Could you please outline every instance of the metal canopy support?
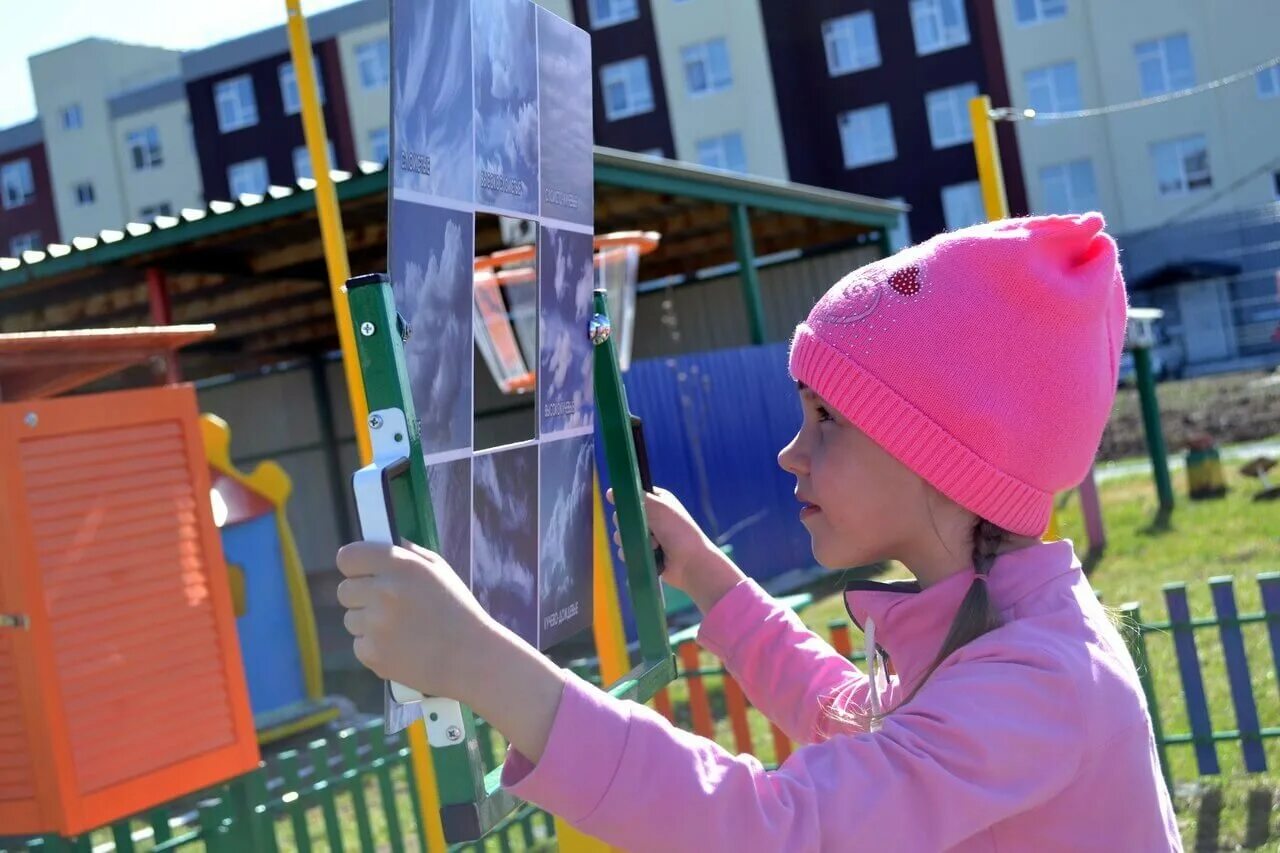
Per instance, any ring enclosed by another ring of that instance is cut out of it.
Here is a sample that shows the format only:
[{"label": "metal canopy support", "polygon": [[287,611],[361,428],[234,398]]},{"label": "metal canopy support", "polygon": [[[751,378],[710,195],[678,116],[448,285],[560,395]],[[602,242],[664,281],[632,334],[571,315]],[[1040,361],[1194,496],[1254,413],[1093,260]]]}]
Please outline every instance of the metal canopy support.
[{"label": "metal canopy support", "polygon": [[752,344],[759,345],[765,343],[766,337],[764,314],[753,239],[750,222],[750,212],[746,205],[738,204],[730,207],[730,222],[735,253],[739,268],[739,274]]}]

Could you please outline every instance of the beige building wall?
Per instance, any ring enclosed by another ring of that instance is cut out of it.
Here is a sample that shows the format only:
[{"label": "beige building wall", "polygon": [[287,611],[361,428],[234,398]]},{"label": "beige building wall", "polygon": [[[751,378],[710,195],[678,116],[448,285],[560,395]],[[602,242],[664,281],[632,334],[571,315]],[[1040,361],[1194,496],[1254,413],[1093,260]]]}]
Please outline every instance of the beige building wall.
[{"label": "beige building wall", "polygon": [[[91,38],[29,58],[29,65],[48,156],[61,234],[68,240],[75,236],[94,234],[104,228],[117,228],[132,215],[124,184],[134,176],[122,173],[116,150],[118,142],[108,108],[109,96],[179,74],[179,52]],[[63,128],[63,109],[78,104],[83,126],[73,129]],[[78,205],[75,188],[82,180],[93,183],[94,203]]]},{"label": "beige building wall", "polygon": [[371,134],[376,130],[390,128],[390,84],[366,89],[362,83],[357,54],[359,46],[380,40],[385,41],[389,36],[389,24],[386,20],[344,32],[337,37],[343,78],[357,157],[362,160],[373,160]]},{"label": "beige building wall", "polygon": [[[1093,161],[1100,204],[1114,231],[1136,231],[1160,226],[1176,218],[1195,217],[1261,205],[1273,199],[1276,141],[1280,136],[1280,101],[1260,99],[1254,78],[1204,93],[1104,117],[1048,122],[1020,122],[1018,131],[1021,156],[1033,211],[1049,213],[1040,171],[1045,167],[1086,157]],[[1024,75],[1030,70],[1067,61],[1076,62],[1082,105],[1089,108],[1129,102],[1143,98],[1135,47],[1140,42],[1185,33],[1189,38],[1196,85],[1232,75],[1275,56],[1280,42],[1280,16],[1271,0],[1227,0],[1212,4],[1196,0],[1127,0],[1123,4],[1069,0],[1066,18],[1024,26],[1015,21],[1013,3],[996,3],[1013,105],[1021,107],[1031,103]],[[1205,135],[1213,186],[1180,194],[1162,195],[1158,190],[1152,145],[1195,134]]]},{"label": "beige building wall", "polygon": [[[117,171],[125,177],[124,198],[126,221],[141,221],[143,209],[167,203],[175,214],[186,208],[204,208],[202,180],[192,135],[188,105],[184,98],[116,119],[113,128]],[[155,127],[160,138],[162,165],[141,170],[135,168],[128,142],[130,133],[148,128]]]},{"label": "beige building wall", "polygon": [[[742,133],[747,172],[781,180],[789,177],[762,18],[758,4],[732,0],[700,0],[684,3],[663,0],[651,3],[677,158],[694,163],[698,163],[698,141],[735,132]],[[733,83],[727,90],[701,95],[690,95],[682,56],[685,47],[722,36],[726,40]]]}]

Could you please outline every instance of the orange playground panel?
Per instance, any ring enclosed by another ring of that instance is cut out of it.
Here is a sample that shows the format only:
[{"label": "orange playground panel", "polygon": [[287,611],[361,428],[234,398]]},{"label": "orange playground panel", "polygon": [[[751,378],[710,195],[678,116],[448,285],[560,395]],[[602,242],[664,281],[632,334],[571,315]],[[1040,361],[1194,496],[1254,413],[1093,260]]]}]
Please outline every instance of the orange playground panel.
[{"label": "orange playground panel", "polygon": [[109,332],[0,335],[0,697],[0,824],[3,834],[79,834],[254,769],[260,758],[238,645],[227,575],[210,504],[210,484],[193,388],[181,386],[40,399],[208,334],[210,330],[148,329]]}]

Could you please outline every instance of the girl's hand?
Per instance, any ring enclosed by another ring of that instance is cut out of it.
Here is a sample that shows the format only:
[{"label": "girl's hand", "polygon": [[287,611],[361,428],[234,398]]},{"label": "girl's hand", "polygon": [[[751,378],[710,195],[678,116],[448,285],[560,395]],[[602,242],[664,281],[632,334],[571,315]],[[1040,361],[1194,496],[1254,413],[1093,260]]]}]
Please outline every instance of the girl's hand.
[{"label": "girl's hand", "polygon": [[[722,595],[746,577],[698,526],[681,502],[669,491],[659,488],[645,495],[645,509],[653,540],[665,552],[665,565],[661,580],[685,592],[705,614]],[[614,532],[613,537],[619,556],[625,563],[616,511],[613,515]],[[605,495],[612,505],[615,496],[611,488]]]},{"label": "girl's hand", "polygon": [[501,652],[496,647],[502,643],[502,629],[482,608],[448,563],[439,555],[407,542],[404,547],[359,541],[341,548],[337,556],[337,566],[345,578],[336,590],[339,603],[347,609],[343,623],[354,638],[355,657],[383,679],[394,680],[423,693],[469,702],[482,662]]}]

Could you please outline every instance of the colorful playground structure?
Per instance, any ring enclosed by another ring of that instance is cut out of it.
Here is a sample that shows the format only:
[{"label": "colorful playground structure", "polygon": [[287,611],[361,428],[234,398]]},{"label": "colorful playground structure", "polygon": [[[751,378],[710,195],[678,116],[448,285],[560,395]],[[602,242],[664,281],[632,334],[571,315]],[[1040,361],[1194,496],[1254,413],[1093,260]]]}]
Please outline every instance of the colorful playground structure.
[{"label": "colorful playground structure", "polygon": [[340,710],[324,696],[322,669],[314,613],[305,575],[287,516],[287,503],[293,488],[288,474],[274,461],[261,462],[250,473],[241,472],[230,459],[231,432],[225,421],[215,415],[203,414],[200,419],[211,484],[210,498],[214,522],[219,529],[236,618],[241,652],[259,743],[268,744],[336,719]]}]

